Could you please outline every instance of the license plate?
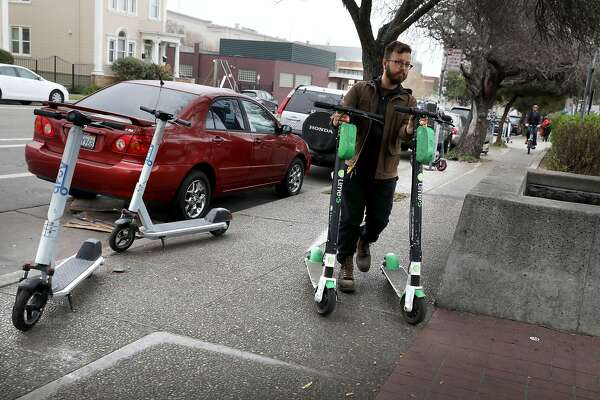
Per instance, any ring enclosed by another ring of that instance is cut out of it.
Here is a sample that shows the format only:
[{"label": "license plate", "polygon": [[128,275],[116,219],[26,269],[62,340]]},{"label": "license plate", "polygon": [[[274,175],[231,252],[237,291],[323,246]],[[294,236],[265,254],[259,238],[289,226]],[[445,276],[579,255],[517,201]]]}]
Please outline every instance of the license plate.
[{"label": "license plate", "polygon": [[96,136],[91,134],[84,133],[82,138],[81,147],[85,149],[92,150],[94,149],[95,145]]}]

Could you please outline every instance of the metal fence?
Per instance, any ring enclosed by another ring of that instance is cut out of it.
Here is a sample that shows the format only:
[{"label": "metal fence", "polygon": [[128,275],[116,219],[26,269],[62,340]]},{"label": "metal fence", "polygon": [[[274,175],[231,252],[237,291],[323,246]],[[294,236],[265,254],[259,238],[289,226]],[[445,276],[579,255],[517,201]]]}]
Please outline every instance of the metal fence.
[{"label": "metal fence", "polygon": [[71,63],[57,56],[52,56],[44,58],[37,59],[21,57],[14,57],[14,64],[28,68],[48,80],[61,84],[72,91],[76,88],[81,89],[91,84],[91,73],[93,69],[93,64],[83,64]]}]

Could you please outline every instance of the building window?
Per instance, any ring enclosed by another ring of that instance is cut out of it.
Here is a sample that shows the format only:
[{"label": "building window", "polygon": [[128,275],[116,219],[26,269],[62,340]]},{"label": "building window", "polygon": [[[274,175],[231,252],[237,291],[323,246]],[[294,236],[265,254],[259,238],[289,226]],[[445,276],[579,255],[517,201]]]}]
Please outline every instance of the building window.
[{"label": "building window", "polygon": [[116,43],[115,39],[109,39],[108,48],[108,61],[109,63],[113,63],[115,59],[115,43]]},{"label": "building window", "polygon": [[150,18],[153,19],[159,20],[160,18],[160,0],[150,0]]},{"label": "building window", "polygon": [[135,45],[136,45],[135,41],[128,41],[127,46],[127,56],[130,57],[135,57]]},{"label": "building window", "polygon": [[11,27],[11,50],[13,54],[27,55],[31,55],[31,47],[30,28],[26,27]]},{"label": "building window", "polygon": [[311,85],[312,81],[312,80],[311,76],[307,75],[301,75],[297,74],[295,77],[295,86],[302,85]]},{"label": "building window", "polygon": [[193,77],[193,66],[188,64],[180,64],[180,69],[179,73],[180,77],[184,77],[189,78]]},{"label": "building window", "polygon": [[29,3],[30,5],[31,1],[32,0],[10,0],[11,3]]},{"label": "building window", "polygon": [[126,50],[126,44],[127,40],[126,39],[126,35],[124,31],[120,31],[118,36],[117,43],[117,58],[125,58]]},{"label": "building window", "polygon": [[137,0],[109,0],[109,9],[121,13],[136,14],[137,4]]},{"label": "building window", "polygon": [[238,72],[238,79],[239,81],[256,83],[256,78],[257,76],[256,71],[248,70],[241,70],[241,68]]},{"label": "building window", "polygon": [[144,50],[142,56],[143,59],[149,62],[153,61],[152,60],[153,42],[149,40],[145,40],[144,43]]},{"label": "building window", "polygon": [[294,79],[294,75],[289,73],[280,73],[279,86],[279,87],[286,88],[291,88],[295,85],[293,85]]}]

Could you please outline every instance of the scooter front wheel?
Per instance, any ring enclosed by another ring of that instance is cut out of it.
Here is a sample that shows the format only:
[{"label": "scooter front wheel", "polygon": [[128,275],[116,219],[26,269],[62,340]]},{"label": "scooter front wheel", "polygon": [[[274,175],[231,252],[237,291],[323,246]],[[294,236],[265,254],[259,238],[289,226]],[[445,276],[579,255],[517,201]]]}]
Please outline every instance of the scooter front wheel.
[{"label": "scooter front wheel", "polygon": [[116,226],[113,230],[109,238],[109,244],[112,249],[117,252],[122,252],[127,250],[133,243],[135,239],[136,230],[134,226],[129,223],[124,224]]},{"label": "scooter front wheel", "polygon": [[12,320],[14,327],[22,331],[28,331],[38,322],[42,315],[47,301],[47,294],[42,292],[43,291],[19,288],[16,297],[12,313]]},{"label": "scooter front wheel", "polygon": [[415,325],[423,321],[426,315],[426,304],[423,298],[414,297],[412,311],[408,312],[404,310],[405,299],[405,295],[403,295],[400,302],[402,309],[402,314],[404,319],[408,324]]},{"label": "scooter front wheel", "polygon": [[327,315],[335,309],[336,303],[337,298],[335,289],[331,288],[326,288],[323,293],[322,299],[320,303],[314,302],[318,313],[322,315]]}]

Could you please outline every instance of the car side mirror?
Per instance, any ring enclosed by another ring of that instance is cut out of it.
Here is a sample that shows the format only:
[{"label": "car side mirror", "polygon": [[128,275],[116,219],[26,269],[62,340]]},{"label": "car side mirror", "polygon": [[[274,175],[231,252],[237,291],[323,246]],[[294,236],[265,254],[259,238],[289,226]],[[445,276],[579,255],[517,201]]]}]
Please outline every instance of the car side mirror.
[{"label": "car side mirror", "polygon": [[285,125],[281,125],[278,130],[278,133],[283,134],[288,134],[292,133],[292,129],[291,126],[287,125],[283,124]]}]

